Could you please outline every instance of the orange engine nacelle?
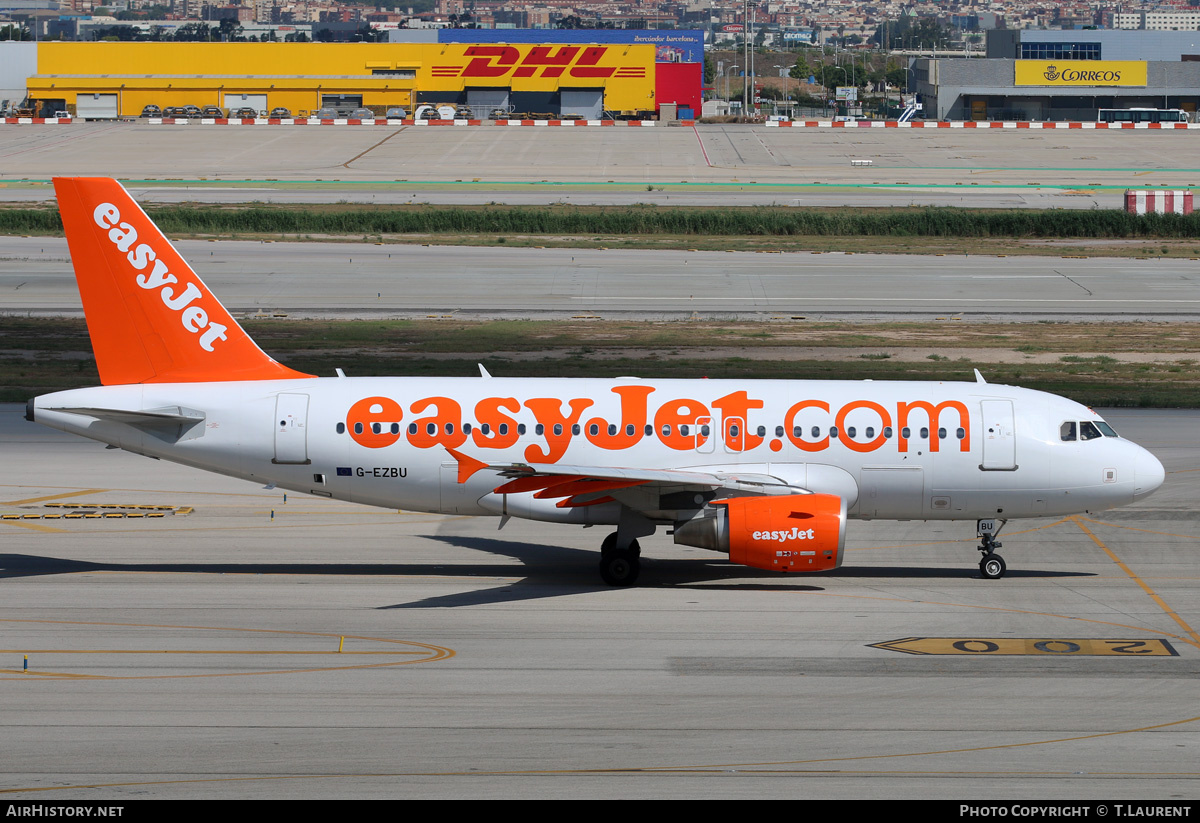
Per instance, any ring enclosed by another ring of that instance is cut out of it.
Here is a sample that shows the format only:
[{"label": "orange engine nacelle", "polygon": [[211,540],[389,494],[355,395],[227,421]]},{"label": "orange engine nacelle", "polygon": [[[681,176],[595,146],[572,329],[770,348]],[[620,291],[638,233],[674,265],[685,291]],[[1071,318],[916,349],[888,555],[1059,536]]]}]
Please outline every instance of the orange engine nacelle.
[{"label": "orange engine nacelle", "polygon": [[711,502],[719,507],[715,515],[676,525],[675,542],[728,552],[731,562],[762,569],[786,572],[815,572],[840,567],[844,548],[846,513],[844,500],[838,496],[823,494],[727,498]]}]

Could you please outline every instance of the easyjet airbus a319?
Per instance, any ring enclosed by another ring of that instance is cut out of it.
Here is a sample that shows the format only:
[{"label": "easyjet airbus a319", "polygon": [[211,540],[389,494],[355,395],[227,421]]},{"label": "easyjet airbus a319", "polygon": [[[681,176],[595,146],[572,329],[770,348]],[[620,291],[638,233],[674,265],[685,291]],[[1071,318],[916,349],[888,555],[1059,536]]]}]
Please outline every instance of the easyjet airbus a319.
[{"label": "easyjet airbus a319", "polygon": [[848,519],[977,520],[983,577],[1000,578],[1006,570],[995,537],[1005,520],[1099,511],[1142,499],[1162,485],[1164,468],[1150,452],[1122,438],[1092,410],[1055,395],[983,382],[784,381],[506,378],[427,378],[318,377],[288,369],[260,350],[118,182],[102,178],[59,178],[55,187],[103,386],[43,395],[28,402],[27,419],[141,454],[291,490],[383,507],[449,514],[491,516],[613,528],[600,547],[600,575],[611,585],[631,585],[639,575],[639,540],[665,527],[677,543],[726,553],[732,562],[783,573],[836,569],[843,561]]}]

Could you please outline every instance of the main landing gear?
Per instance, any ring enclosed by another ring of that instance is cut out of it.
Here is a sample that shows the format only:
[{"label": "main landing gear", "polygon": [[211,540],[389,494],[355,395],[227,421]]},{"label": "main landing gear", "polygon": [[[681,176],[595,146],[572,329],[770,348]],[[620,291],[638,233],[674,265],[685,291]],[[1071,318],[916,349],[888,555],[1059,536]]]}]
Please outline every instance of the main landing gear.
[{"label": "main landing gear", "polygon": [[640,572],[640,548],[636,538],[654,534],[655,524],[639,513],[623,507],[617,531],[607,536],[602,543],[599,569],[603,581],[610,586],[627,587],[634,585]]},{"label": "main landing gear", "polygon": [[1005,574],[1006,564],[1002,557],[994,552],[1002,545],[995,539],[1005,524],[1004,520],[987,519],[977,521],[977,533],[982,542],[978,548],[983,555],[978,566],[983,579],[999,579]]},{"label": "main landing gear", "polygon": [[626,548],[617,548],[618,533],[614,532],[604,539],[601,547],[600,574],[605,583],[611,586],[629,587],[635,583],[640,572],[640,547],[636,539],[630,541]]}]

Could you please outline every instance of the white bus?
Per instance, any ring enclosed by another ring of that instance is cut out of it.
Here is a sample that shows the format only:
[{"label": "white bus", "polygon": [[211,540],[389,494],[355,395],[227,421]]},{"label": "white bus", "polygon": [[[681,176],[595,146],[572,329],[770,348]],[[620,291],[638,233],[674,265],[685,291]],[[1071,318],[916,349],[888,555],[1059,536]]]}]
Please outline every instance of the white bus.
[{"label": "white bus", "polygon": [[1113,109],[1098,109],[1097,122],[1114,123],[1165,123],[1186,122],[1190,121],[1188,113],[1180,109],[1163,109],[1141,108]]}]

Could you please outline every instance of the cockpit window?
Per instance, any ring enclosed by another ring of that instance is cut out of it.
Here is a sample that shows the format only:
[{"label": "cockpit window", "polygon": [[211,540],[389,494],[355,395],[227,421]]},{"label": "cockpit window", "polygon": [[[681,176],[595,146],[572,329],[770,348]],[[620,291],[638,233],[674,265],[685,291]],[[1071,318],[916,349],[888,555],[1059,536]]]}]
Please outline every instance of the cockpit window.
[{"label": "cockpit window", "polygon": [[1079,429],[1080,439],[1085,441],[1098,438],[1102,436],[1099,429],[1090,421],[1081,421]]},{"label": "cockpit window", "polygon": [[1062,423],[1060,430],[1060,437],[1063,442],[1071,442],[1077,439],[1076,423],[1073,421],[1067,421]]},{"label": "cockpit window", "polygon": [[1106,437],[1117,437],[1119,436],[1110,425],[1103,421],[1097,420],[1095,424]]}]

